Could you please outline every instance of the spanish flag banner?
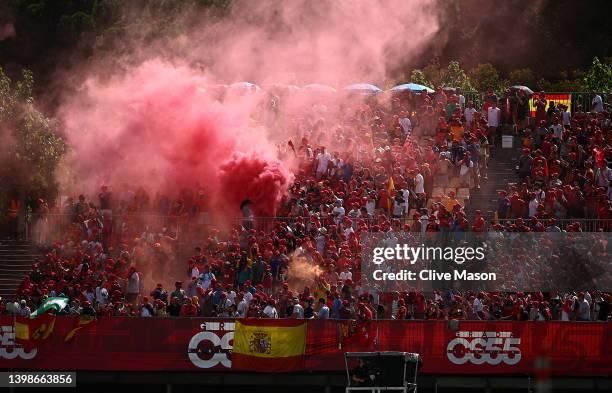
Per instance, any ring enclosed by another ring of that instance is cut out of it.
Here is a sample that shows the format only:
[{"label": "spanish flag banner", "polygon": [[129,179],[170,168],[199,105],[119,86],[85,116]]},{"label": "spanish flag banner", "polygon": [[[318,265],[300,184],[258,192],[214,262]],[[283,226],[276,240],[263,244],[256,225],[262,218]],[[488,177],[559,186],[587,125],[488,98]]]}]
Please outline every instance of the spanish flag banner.
[{"label": "spanish flag banner", "polygon": [[15,339],[27,348],[31,348],[43,340],[47,339],[50,336],[54,329],[56,315],[44,314],[34,319],[26,317],[17,317],[15,320]]},{"label": "spanish flag banner", "polygon": [[[545,98],[547,102],[547,109],[550,101],[554,101],[556,105],[562,104],[566,106],[565,112],[571,112],[571,103],[572,101],[571,94],[565,93],[559,94],[545,94]],[[530,113],[531,117],[535,117],[536,109],[532,98],[529,102]]]},{"label": "spanish flag banner", "polygon": [[232,368],[241,370],[265,372],[286,372],[303,370],[306,339],[306,323],[303,321],[290,319],[282,320],[277,319],[265,320],[256,319],[252,320],[247,319],[240,321],[236,321],[232,357]]}]

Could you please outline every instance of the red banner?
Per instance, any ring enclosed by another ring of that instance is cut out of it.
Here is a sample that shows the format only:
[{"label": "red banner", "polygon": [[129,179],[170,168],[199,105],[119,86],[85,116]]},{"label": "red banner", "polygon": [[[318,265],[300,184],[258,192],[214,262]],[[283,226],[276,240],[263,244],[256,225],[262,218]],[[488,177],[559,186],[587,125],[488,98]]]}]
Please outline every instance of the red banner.
[{"label": "red banner", "polygon": [[[339,371],[344,369],[343,353],[349,351],[403,351],[420,353],[423,360],[421,373],[438,374],[533,374],[535,360],[541,356],[548,356],[552,375],[608,375],[612,373],[612,325],[608,323],[534,322],[460,322],[456,330],[451,329],[447,321],[388,321],[372,322],[368,325],[312,320],[308,322],[304,371]],[[199,370],[231,371],[231,355],[235,325],[232,320],[221,320],[174,318],[100,318],[93,326],[81,330],[69,341],[64,340],[78,319],[74,317],[58,317],[52,335],[35,348],[27,350],[15,341],[13,318],[0,316],[0,369],[39,370],[128,370],[136,371],[155,370]]]}]

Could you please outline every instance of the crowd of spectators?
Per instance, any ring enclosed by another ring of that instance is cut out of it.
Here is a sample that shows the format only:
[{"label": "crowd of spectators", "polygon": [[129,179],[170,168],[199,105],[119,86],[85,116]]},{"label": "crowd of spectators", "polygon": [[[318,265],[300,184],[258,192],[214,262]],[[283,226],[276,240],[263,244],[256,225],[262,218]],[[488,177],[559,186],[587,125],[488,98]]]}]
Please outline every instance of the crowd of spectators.
[{"label": "crowd of spectators", "polygon": [[[402,93],[385,102],[370,98],[333,109],[323,104],[314,104],[306,114],[291,116],[282,113],[282,95],[273,95],[276,111],[272,126],[292,127],[294,137],[279,149],[279,155],[295,155],[301,164],[278,215],[283,218],[259,223],[247,201],[241,206],[244,218],[227,232],[204,225],[201,216],[206,209],[204,189],[183,190],[173,199],[163,195],[150,196],[146,190],[125,185],[116,194],[104,186],[96,197],[67,200],[61,205],[70,220],[62,236],[34,266],[18,290],[19,302],[3,305],[1,311],[26,315],[47,297],[66,296],[71,304],[61,313],[151,317],[170,316],[368,319],[609,320],[612,299],[609,293],[597,291],[565,292],[494,292],[449,290],[423,293],[419,291],[393,292],[365,291],[361,285],[361,233],[400,230],[415,232],[468,232],[583,231],[579,220],[561,228],[556,219],[600,219],[596,230],[609,231],[612,170],[609,166],[611,119],[595,94],[588,113],[579,107],[572,114],[535,93],[536,117],[530,117],[528,96],[522,90],[508,91],[500,98],[491,89],[484,94],[480,111],[457,90],[437,89],[435,93]],[[452,192],[440,199],[431,198],[434,187],[477,188],[487,177],[488,160],[494,160],[504,130],[521,142],[524,150],[517,162],[517,182],[499,193],[497,216],[485,218],[479,210],[468,216],[463,201]],[[185,262],[176,254],[177,230],[183,224],[190,228],[183,234],[194,250]],[[312,273],[308,280],[296,279],[296,260],[305,263]],[[145,212],[170,217],[166,220],[153,222],[142,217]],[[42,223],[50,207],[40,199],[38,216]],[[145,282],[156,283],[155,288],[146,287]]]}]

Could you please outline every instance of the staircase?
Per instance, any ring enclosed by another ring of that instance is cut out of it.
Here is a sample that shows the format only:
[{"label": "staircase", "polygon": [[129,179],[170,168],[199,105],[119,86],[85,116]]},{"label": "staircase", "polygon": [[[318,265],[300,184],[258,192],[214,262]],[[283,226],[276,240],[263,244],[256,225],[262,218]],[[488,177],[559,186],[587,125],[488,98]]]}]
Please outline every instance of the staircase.
[{"label": "staircase", "polygon": [[39,258],[43,256],[36,252],[29,242],[12,240],[0,240],[0,296],[4,300],[9,300],[14,299],[18,288],[23,279],[31,270],[31,266],[34,262],[35,258]]},{"label": "staircase", "polygon": [[497,192],[508,188],[508,183],[516,183],[518,180],[515,169],[520,152],[520,144],[516,137],[514,139],[514,148],[503,149],[499,144],[496,148],[492,149],[487,171],[488,180],[483,180],[484,170],[481,174],[481,189],[474,188],[470,190],[470,199],[466,206],[466,213],[468,217],[473,218],[475,209],[480,209],[483,215],[487,221],[492,220],[497,207]]}]

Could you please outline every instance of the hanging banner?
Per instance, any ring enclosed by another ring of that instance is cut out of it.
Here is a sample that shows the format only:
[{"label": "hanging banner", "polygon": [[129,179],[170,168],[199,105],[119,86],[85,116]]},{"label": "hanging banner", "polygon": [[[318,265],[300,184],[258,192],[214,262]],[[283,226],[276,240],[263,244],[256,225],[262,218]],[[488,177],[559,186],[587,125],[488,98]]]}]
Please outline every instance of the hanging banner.
[{"label": "hanging banner", "polygon": [[[546,110],[548,110],[548,105],[549,107],[551,101],[555,102],[555,105],[562,104],[566,106],[565,112],[571,112],[571,97],[572,95],[568,93],[550,94],[545,93],[545,97],[547,102]],[[534,106],[533,97],[529,100],[530,116],[535,118],[536,107]],[[536,95],[533,96],[536,97]]]},{"label": "hanging banner", "polygon": [[[419,353],[423,361],[421,372],[427,374],[499,375],[533,374],[536,358],[548,356],[551,375],[612,375],[612,325],[608,323],[560,322],[460,322],[451,330],[448,321],[375,321],[363,323],[349,321],[309,320],[306,324],[306,333],[303,372],[344,371],[343,353],[357,351],[402,351]],[[0,317],[0,370],[47,370],[166,371],[241,372],[232,368],[232,354],[236,325],[235,320],[223,320],[176,318],[100,318],[92,325],[78,331],[67,341],[67,336],[78,322],[78,317],[57,317],[52,334],[33,348],[26,348],[16,340],[13,317]],[[248,320],[251,326],[257,326],[257,320]]]}]

